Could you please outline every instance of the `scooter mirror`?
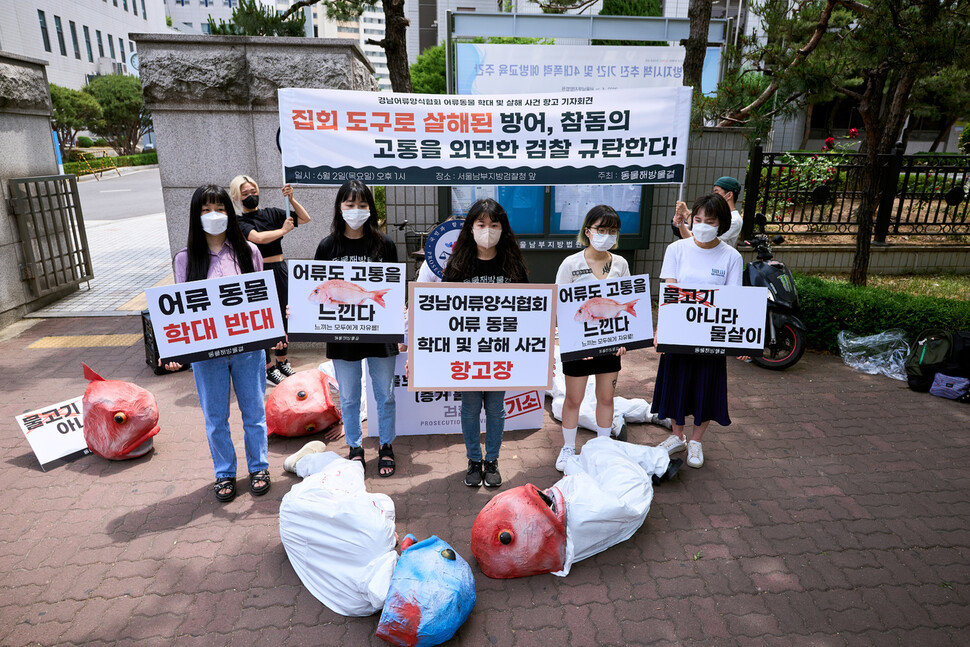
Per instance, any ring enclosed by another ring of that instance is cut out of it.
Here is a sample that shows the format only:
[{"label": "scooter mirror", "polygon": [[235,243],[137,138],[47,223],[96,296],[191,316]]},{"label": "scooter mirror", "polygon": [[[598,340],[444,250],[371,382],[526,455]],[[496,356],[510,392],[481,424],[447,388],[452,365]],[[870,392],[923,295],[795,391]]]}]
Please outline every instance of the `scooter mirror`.
[{"label": "scooter mirror", "polygon": [[772,238],[772,242],[774,245],[778,245],[783,243],[784,241],[784,237],[780,235],[777,235]]},{"label": "scooter mirror", "polygon": [[767,223],[767,219],[763,213],[756,213],[754,219],[756,226],[763,231]]}]

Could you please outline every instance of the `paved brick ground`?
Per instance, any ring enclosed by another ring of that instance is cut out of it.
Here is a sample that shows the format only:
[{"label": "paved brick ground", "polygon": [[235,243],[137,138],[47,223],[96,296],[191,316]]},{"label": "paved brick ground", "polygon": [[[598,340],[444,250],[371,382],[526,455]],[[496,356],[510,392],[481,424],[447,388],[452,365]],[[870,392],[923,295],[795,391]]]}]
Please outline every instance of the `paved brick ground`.
[{"label": "paved brick ground", "polygon": [[[911,392],[901,382],[852,372],[835,357],[810,354],[793,370],[778,374],[737,362],[729,364],[732,427],[711,429],[705,447],[707,465],[659,488],[646,524],[631,540],[576,565],[568,578],[544,576],[508,581],[488,580],[477,571],[468,544],[473,518],[493,493],[460,484],[465,457],[458,437],[412,437],[397,441],[398,476],[376,479],[376,447],[367,439],[369,488],[390,494],[397,507],[399,533],[440,534],[474,565],[479,603],[452,645],[953,645],[970,644],[970,407]],[[154,376],[143,362],[143,348],[23,350],[28,343],[45,335],[139,332],[139,320],[132,318],[45,319],[14,339],[0,342],[7,382],[0,403],[3,492],[0,507],[0,645],[88,645],[112,643],[148,645],[384,645],[373,636],[378,617],[343,618],[318,603],[301,585],[280,545],[277,522],[279,501],[296,479],[282,471],[282,459],[305,441],[270,440],[273,491],[260,500],[243,493],[230,505],[217,504],[210,491],[211,466],[191,375]],[[135,381],[154,392],[162,410],[155,452],[134,462],[107,462],[93,455],[42,473],[12,416],[83,392],[81,359],[107,377]],[[507,433],[500,464],[509,487],[529,482],[545,487],[557,480],[558,428],[547,414],[543,430]],[[621,395],[651,394],[657,356],[643,351],[629,356],[619,381]],[[633,426],[632,441],[653,444],[666,436],[660,427]],[[300,368],[315,366],[320,357],[297,350],[291,354]]]}]

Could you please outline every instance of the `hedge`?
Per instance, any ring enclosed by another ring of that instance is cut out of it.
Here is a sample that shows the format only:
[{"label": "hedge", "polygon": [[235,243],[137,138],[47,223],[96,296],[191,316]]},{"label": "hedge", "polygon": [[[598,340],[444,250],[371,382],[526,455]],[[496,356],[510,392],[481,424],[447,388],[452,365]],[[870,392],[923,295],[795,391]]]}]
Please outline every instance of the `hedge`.
[{"label": "hedge", "polygon": [[[90,167],[95,169],[104,168],[109,159],[118,167],[124,167],[158,164],[157,151],[151,151],[151,152],[127,156],[120,156],[108,158],[101,157],[90,159],[88,163]],[[64,163],[64,174],[70,174],[83,175],[84,173],[91,172],[86,169],[80,172],[78,169],[80,163]]]},{"label": "hedge", "polygon": [[801,320],[806,324],[808,345],[818,350],[838,352],[837,334],[843,329],[859,335],[871,335],[895,328],[904,330],[911,341],[925,328],[936,327],[952,330],[970,330],[970,302],[924,296],[914,296],[873,287],[862,287],[843,282],[826,280],[819,277],[795,274],[801,310]]}]

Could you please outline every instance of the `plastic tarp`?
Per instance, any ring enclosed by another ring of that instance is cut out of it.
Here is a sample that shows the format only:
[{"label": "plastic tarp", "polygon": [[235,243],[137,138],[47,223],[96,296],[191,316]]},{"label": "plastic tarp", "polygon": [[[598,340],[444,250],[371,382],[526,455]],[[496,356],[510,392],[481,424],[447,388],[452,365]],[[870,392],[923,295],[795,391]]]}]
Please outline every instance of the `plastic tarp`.
[{"label": "plastic tarp", "polygon": [[873,335],[860,336],[844,330],[839,332],[837,339],[841,355],[845,364],[850,367],[868,374],[881,374],[900,381],[907,381],[905,363],[910,351],[905,332],[896,328]]},{"label": "plastic tarp", "polygon": [[336,613],[347,616],[366,616],[379,611],[383,606],[398,557],[395,548],[395,514],[393,502],[387,495],[367,492],[364,483],[364,471],[359,462],[346,460],[331,451],[304,456],[297,464],[297,474],[304,478],[283,497],[279,512],[280,535],[289,560],[304,585],[321,602]]},{"label": "plastic tarp", "polygon": [[670,459],[666,449],[631,444],[599,436],[585,443],[580,453],[566,461],[565,477],[555,484],[564,497],[566,509],[566,555],[563,569],[552,574],[566,577],[574,563],[598,553],[631,537],[643,524],[652,502],[653,490],[651,475],[662,476],[669,465]]}]

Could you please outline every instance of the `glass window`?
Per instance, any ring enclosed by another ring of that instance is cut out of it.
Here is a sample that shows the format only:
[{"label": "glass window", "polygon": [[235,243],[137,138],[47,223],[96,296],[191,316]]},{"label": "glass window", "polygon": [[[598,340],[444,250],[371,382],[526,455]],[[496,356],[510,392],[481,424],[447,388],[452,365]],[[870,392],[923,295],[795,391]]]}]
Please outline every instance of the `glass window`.
[{"label": "glass window", "polygon": [[116,58],[115,54],[115,50],[113,37],[109,33],[108,38],[110,56],[113,60]]},{"label": "glass window", "polygon": [[126,58],[125,54],[124,41],[119,36],[118,41],[120,56],[120,60],[125,63]]},{"label": "glass window", "polygon": [[201,31],[205,34],[211,34],[211,28],[209,24],[207,23],[202,23],[201,25],[200,23]]},{"label": "glass window", "polygon": [[45,14],[43,10],[38,10],[38,14],[43,43],[45,51],[52,52],[49,35],[47,27]]},{"label": "glass window", "polygon": [[85,41],[87,55],[89,62],[93,62],[93,55],[92,46],[91,42],[89,29],[87,26],[83,26],[83,30]]},{"label": "glass window", "polygon": [[104,58],[105,54],[104,49],[102,37],[100,30],[96,30],[96,38],[98,46],[99,54],[99,58]]},{"label": "glass window", "polygon": [[596,205],[604,204],[613,207],[621,218],[621,233],[639,235],[640,221],[640,205],[642,190],[640,185],[591,185],[587,186],[553,186],[551,193],[551,207],[550,234],[577,234],[588,211]]},{"label": "glass window", "polygon": [[142,15],[143,19],[147,21],[148,20],[146,11],[145,6],[145,0],[141,0],[141,7]]},{"label": "glass window", "polygon": [[55,21],[55,27],[57,34],[58,42],[61,55],[67,56],[67,52],[65,42],[61,19],[60,17],[55,15],[54,17]]},{"label": "glass window", "polygon": [[81,59],[81,55],[75,22],[73,21],[69,21],[69,24],[72,40],[75,58],[79,60]]},{"label": "glass window", "polygon": [[126,11],[128,10],[128,0],[122,0],[123,6],[123,10]]}]

